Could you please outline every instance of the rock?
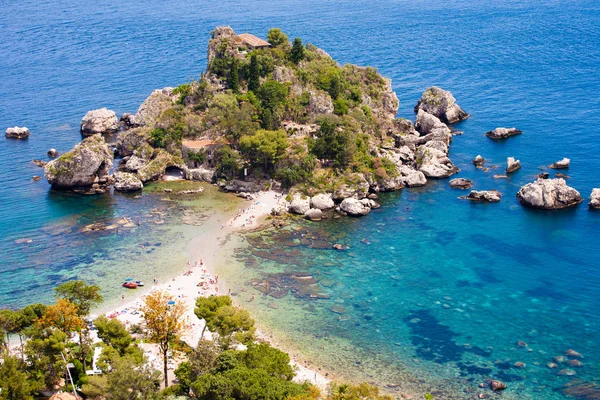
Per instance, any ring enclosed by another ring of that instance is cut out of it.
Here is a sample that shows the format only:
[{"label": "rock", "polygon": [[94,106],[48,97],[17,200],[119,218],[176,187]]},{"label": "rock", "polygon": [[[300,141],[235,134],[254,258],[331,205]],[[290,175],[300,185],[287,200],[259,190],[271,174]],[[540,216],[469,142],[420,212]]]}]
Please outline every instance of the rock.
[{"label": "rock", "polygon": [[342,184],[337,187],[334,191],[331,198],[335,201],[340,201],[346,198],[351,197],[355,197],[361,199],[367,196],[369,192],[370,184],[365,178],[363,174],[351,174],[347,176],[349,181],[354,182],[352,186],[346,184]]},{"label": "rock", "polygon": [[245,181],[234,179],[228,182],[222,187],[226,190],[232,192],[241,192],[239,191],[254,193],[258,192],[260,189],[259,185],[255,182],[251,181]]},{"label": "rock", "polygon": [[[341,202],[340,207],[341,210],[352,216],[362,216],[368,214],[372,209],[359,200],[354,198],[346,198]],[[365,199],[368,200],[370,199]]]},{"label": "rock", "polygon": [[547,366],[550,370],[551,369],[557,368],[557,364],[553,362],[549,362],[548,364],[547,362]]},{"label": "rock", "polygon": [[570,178],[570,176],[560,173],[556,173],[555,176],[555,178],[559,178],[568,179]]},{"label": "rock", "polygon": [[123,126],[126,130],[132,128],[136,126],[135,117],[135,115],[130,113],[124,113],[119,120],[121,126]]},{"label": "rock", "polygon": [[497,174],[493,175],[493,178],[496,179],[507,179],[508,177],[507,175]]},{"label": "rock", "polygon": [[293,197],[289,207],[289,211],[296,214],[301,215],[305,215],[310,209],[310,198],[303,196],[299,194],[295,194]]},{"label": "rock", "polygon": [[542,172],[536,176],[538,177],[536,178],[543,179],[548,179],[550,175],[548,172]]},{"label": "rock", "polygon": [[315,208],[311,208],[304,214],[306,218],[312,221],[319,221],[322,219],[323,215],[322,211],[319,209]]},{"label": "rock", "polygon": [[334,109],[333,103],[331,97],[327,92],[322,91],[308,90],[309,95],[308,104],[305,110],[308,112],[309,116],[314,117],[321,114],[332,114]]},{"label": "rock", "polygon": [[508,156],[507,161],[506,173],[511,173],[521,168],[520,161],[521,160],[515,160],[515,158],[513,157],[509,157]]},{"label": "rock", "polygon": [[125,165],[125,167],[128,171],[135,172],[136,172],[147,164],[148,162],[147,160],[139,157],[135,155],[132,155],[127,161]]},{"label": "rock", "polygon": [[167,167],[174,166],[178,165],[177,160],[170,154],[163,149],[159,149],[156,155],[153,159],[138,170],[137,173],[138,178],[144,183],[157,179],[164,175]]},{"label": "rock", "polygon": [[592,209],[600,209],[600,188],[594,188],[591,193],[590,195],[589,208]]},{"label": "rock", "polygon": [[521,342],[520,340],[516,342],[516,345],[519,347],[523,348],[528,347],[528,344],[526,342],[522,341]]},{"label": "rock", "polygon": [[47,163],[44,168],[45,177],[51,185],[56,188],[66,188],[87,187],[97,184],[103,184],[107,183],[109,176],[109,172],[113,164],[113,154],[109,150],[103,138],[99,133],[86,138],[71,150],[58,158]]},{"label": "rock", "polygon": [[535,182],[524,185],[517,194],[517,197],[522,204],[529,207],[552,210],[553,209],[560,209],[574,206],[580,203],[582,199],[578,191],[566,185],[565,179],[539,179]]},{"label": "rock", "polygon": [[516,362],[512,365],[516,368],[520,368],[521,369],[526,367],[526,364],[523,362]]},{"label": "rock", "polygon": [[424,186],[427,182],[427,180],[424,173],[420,171],[415,170],[407,166],[404,165],[399,168],[400,178],[399,178],[406,187],[415,187]]},{"label": "rock", "polygon": [[415,112],[422,110],[435,116],[445,123],[454,123],[465,119],[470,116],[462,110],[451,93],[440,88],[434,86],[427,89],[422,95],[415,108]]},{"label": "rock", "polygon": [[490,382],[490,386],[493,391],[501,391],[506,389],[507,388],[506,384],[501,381],[497,380],[493,380]]},{"label": "rock", "polygon": [[52,158],[58,157],[59,153],[56,149],[52,148],[49,151],[48,149],[47,155]]},{"label": "rock", "polygon": [[25,139],[29,137],[30,133],[27,127],[22,127],[14,126],[16,127],[7,128],[5,132],[5,136],[6,138],[19,139]]},{"label": "rock", "polygon": [[88,111],[82,119],[81,124],[80,131],[82,135],[87,136],[98,134],[105,134],[117,132],[119,128],[118,121],[115,112],[106,108],[102,108],[100,109]]},{"label": "rock", "polygon": [[568,365],[572,367],[579,367],[583,366],[583,363],[580,361],[576,359],[572,359],[567,362]]},{"label": "rock", "polygon": [[555,356],[553,360],[557,363],[563,363],[567,361],[567,358],[564,356]]},{"label": "rock", "polygon": [[124,172],[116,172],[113,177],[114,178],[114,182],[113,186],[116,191],[124,191],[122,192],[131,191],[135,191],[143,189],[143,183],[138,178],[135,174]]},{"label": "rock", "polygon": [[480,166],[484,164],[485,163],[485,159],[480,155],[477,155],[472,161],[472,163],[476,166]]},{"label": "rock", "polygon": [[582,354],[572,349],[569,349],[565,351],[565,354],[570,357],[580,358],[584,358]]},{"label": "rock", "polygon": [[556,162],[549,166],[549,168],[556,169],[565,169],[569,168],[570,164],[570,159],[566,158],[563,158],[563,159]]},{"label": "rock", "polygon": [[576,374],[576,372],[572,370],[566,369],[560,369],[562,370],[558,371],[557,375],[562,376],[575,376]]},{"label": "rock", "polygon": [[41,180],[42,177],[37,175],[33,175],[35,176],[32,176],[32,180],[35,182],[37,182],[37,181]]},{"label": "rock", "polygon": [[154,90],[143,102],[138,109],[134,119],[136,126],[151,126],[155,124],[158,117],[164,110],[172,106],[173,102],[180,96],[173,94],[173,88],[168,87]]},{"label": "rock", "polygon": [[522,134],[522,131],[515,128],[497,128],[493,130],[485,133],[490,138],[494,140],[505,139],[509,137]]},{"label": "rock", "polygon": [[421,172],[428,178],[446,178],[460,171],[460,169],[453,164],[444,151],[436,146],[440,144],[444,145],[444,143],[439,141],[432,141],[418,147],[416,154],[417,163]]},{"label": "rock", "polygon": [[423,136],[431,135],[429,140],[439,140],[447,144],[449,144],[452,139],[451,131],[446,124],[445,124],[439,119],[433,115],[419,109],[415,123],[416,130]]},{"label": "rock", "polygon": [[449,181],[450,186],[454,188],[465,189],[469,189],[472,187],[473,181],[468,179],[462,178],[456,178]]},{"label": "rock", "polygon": [[319,194],[315,196],[313,196],[310,200],[310,205],[312,208],[322,210],[334,208],[335,204],[333,200],[330,195],[324,194]]},{"label": "rock", "polygon": [[491,202],[499,202],[502,196],[502,194],[496,190],[480,191],[472,190],[465,198],[472,201]]},{"label": "rock", "polygon": [[46,162],[41,160],[33,159],[32,162],[35,165],[39,167],[43,167],[48,163]]},{"label": "rock", "polygon": [[202,168],[190,169],[186,171],[186,179],[191,180],[207,182],[209,183],[213,181],[213,179],[215,172],[214,170],[201,167]]},{"label": "rock", "polygon": [[152,148],[149,144],[149,135],[147,129],[139,128],[134,128],[119,134],[116,149],[117,153],[122,157],[132,156],[138,150],[147,153],[150,148],[150,157],[152,154]]}]

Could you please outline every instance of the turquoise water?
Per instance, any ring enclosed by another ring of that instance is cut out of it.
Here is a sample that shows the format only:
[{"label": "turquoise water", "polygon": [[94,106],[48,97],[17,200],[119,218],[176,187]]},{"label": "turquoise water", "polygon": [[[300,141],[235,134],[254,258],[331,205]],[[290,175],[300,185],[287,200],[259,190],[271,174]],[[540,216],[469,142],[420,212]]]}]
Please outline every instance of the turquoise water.
[{"label": "turquoise water", "polygon": [[[328,285],[317,284],[331,299],[261,298],[248,306],[270,326],[306,344],[306,352],[323,363],[393,385],[401,379],[398,371],[411,370],[418,379],[440,378],[444,384],[458,387],[460,398],[470,398],[484,377],[498,377],[509,384],[507,397],[544,399],[563,398],[561,387],[569,381],[544,365],[570,347],[584,354],[583,367],[573,368],[584,382],[597,378],[600,366],[598,343],[600,274],[597,270],[599,213],[589,212],[586,206],[555,213],[526,210],[515,201],[516,190],[539,172],[539,168],[566,156],[572,159],[569,182],[587,198],[593,187],[599,187],[595,117],[600,107],[600,5],[594,1],[456,1],[433,4],[421,1],[267,1],[195,3],[174,0],[120,3],[53,1],[3,2],[0,25],[0,127],[27,125],[33,133],[29,141],[0,141],[0,306],[13,306],[51,298],[50,287],[75,275],[111,284],[105,279],[124,264],[123,253],[135,261],[135,271],[177,269],[166,265],[156,266],[151,255],[130,253],[145,243],[162,243],[154,250],[162,261],[183,249],[187,233],[172,225],[155,225],[152,218],[135,232],[83,236],[77,232],[85,223],[146,214],[162,202],[157,194],[134,199],[117,196],[77,196],[51,191],[46,183],[29,180],[42,171],[29,162],[54,147],[63,153],[79,141],[78,123],[87,110],[106,106],[118,112],[133,111],[155,87],[173,86],[199,75],[206,63],[206,41],[214,25],[231,24],[235,29],[264,35],[272,25],[320,46],[341,62],[375,66],[391,80],[401,102],[399,116],[413,118],[412,108],[425,87],[435,84],[452,91],[460,105],[473,116],[456,128],[465,132],[452,143],[451,157],[462,169],[460,176],[474,179],[476,189],[498,189],[505,195],[499,204],[472,204],[456,199],[462,193],[449,189],[444,181],[383,197],[382,208],[359,220],[333,220],[303,229],[308,236],[315,226],[324,238],[333,233],[352,248],[346,254],[294,245],[293,264],[271,265],[260,254],[246,264],[254,276],[302,268]],[[502,170],[507,155],[520,159],[524,168],[505,181],[473,168],[469,160],[479,153]],[[524,135],[494,144],[482,133],[497,126],[517,126]],[[341,315],[329,311],[334,303],[346,309]],[[15,239],[34,238],[30,245],[16,245]],[[510,367],[516,360],[528,364],[523,370]],[[330,342],[337,353],[319,351]],[[528,349],[517,348],[516,340],[528,342]]]}]

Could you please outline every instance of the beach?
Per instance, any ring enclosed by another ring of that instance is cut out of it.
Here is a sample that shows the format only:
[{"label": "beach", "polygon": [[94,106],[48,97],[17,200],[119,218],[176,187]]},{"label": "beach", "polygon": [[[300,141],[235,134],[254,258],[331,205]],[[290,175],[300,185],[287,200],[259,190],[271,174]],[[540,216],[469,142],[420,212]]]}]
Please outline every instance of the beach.
[{"label": "beach", "polygon": [[[119,306],[99,310],[96,315],[103,314],[110,318],[117,318],[129,328],[142,322],[142,316],[139,310],[147,293],[158,290],[163,290],[185,306],[186,327],[181,339],[194,348],[201,339],[200,335],[204,327],[204,320],[198,319],[194,312],[196,298],[232,293],[230,289],[216,273],[216,263],[224,245],[235,233],[260,227],[270,214],[271,210],[284,200],[281,194],[273,191],[259,192],[245,203],[245,207],[238,209],[236,214],[232,216],[224,213],[216,214],[212,224],[189,243],[187,252],[190,259],[187,264],[183,273],[166,280],[160,281],[156,278],[151,282],[146,282],[144,286],[134,289],[138,292],[132,300],[128,293],[127,300],[124,295]],[[291,364],[296,370],[295,382],[307,381],[317,386],[322,390],[326,389],[331,380],[320,371],[307,367],[307,363],[291,356]],[[162,370],[162,360],[155,345],[145,343],[141,345],[155,369]],[[266,333],[258,331],[257,336],[260,341],[270,342],[272,338]],[[212,340],[212,333],[206,329],[204,339]],[[169,365],[169,370],[176,369],[177,357]]]}]

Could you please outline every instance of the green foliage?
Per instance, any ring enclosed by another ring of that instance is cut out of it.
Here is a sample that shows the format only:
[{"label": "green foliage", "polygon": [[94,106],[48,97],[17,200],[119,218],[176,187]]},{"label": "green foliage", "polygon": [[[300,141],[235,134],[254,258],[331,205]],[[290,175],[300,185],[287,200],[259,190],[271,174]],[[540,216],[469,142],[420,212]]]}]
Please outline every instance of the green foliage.
[{"label": "green foliage", "polygon": [[349,109],[347,104],[345,100],[341,98],[339,98],[333,101],[334,109],[334,114],[341,116],[347,114]]},{"label": "green foliage", "polygon": [[43,384],[33,379],[26,370],[26,366],[24,362],[4,351],[0,356],[2,360],[0,364],[0,400],[33,400],[32,394],[37,391],[43,389]]},{"label": "green foliage", "polygon": [[218,346],[213,342],[205,340],[201,340],[196,348],[191,351],[188,355],[188,361],[181,363],[174,372],[179,382],[179,392],[184,394],[189,392],[191,384],[197,380],[200,376],[211,372],[215,366],[220,350]]},{"label": "green foliage", "polygon": [[317,133],[317,137],[312,147],[312,153],[321,159],[331,160],[333,168],[343,169],[350,165],[356,152],[355,134],[346,126],[342,122],[339,118],[331,116],[325,116],[319,120],[319,130]]},{"label": "green foliage", "polygon": [[165,139],[166,133],[164,129],[160,128],[154,128],[149,134],[150,143],[155,147],[158,148],[164,148],[165,146]]},{"label": "green foliage", "polygon": [[262,343],[258,344],[250,343],[246,351],[240,353],[238,358],[244,363],[247,368],[254,369],[262,369],[270,375],[272,376],[291,381],[295,374],[290,364],[290,359],[288,354],[280,350],[270,346],[268,343]]},{"label": "green foliage", "polygon": [[72,280],[64,283],[55,288],[57,298],[67,299],[77,307],[78,313],[81,317],[89,315],[91,307],[102,303],[103,299],[100,287],[96,285],[89,285],[80,280]]},{"label": "green foliage", "polygon": [[192,94],[192,86],[190,83],[186,83],[179,86],[173,89],[173,94],[179,94],[179,97],[177,101],[178,104],[184,104],[185,98]]},{"label": "green foliage", "polygon": [[230,90],[234,93],[239,93],[239,62],[235,57],[232,61],[230,70],[228,76],[228,86]]},{"label": "green foliage", "polygon": [[[228,94],[216,94],[205,116],[205,127],[210,130],[215,131],[224,136],[233,143],[237,142],[242,135],[254,132],[257,127],[256,118],[258,111],[251,101],[243,101],[239,104],[236,96]],[[248,100],[253,100],[252,96],[248,95]]]},{"label": "green foliage", "polygon": [[290,59],[293,63],[297,64],[305,58],[305,49],[300,38],[295,38],[293,42],[292,47],[290,54]]},{"label": "green foliage", "polygon": [[187,157],[190,161],[195,162],[201,165],[206,161],[206,155],[204,151],[202,150],[198,150],[196,151],[190,151],[187,153]]},{"label": "green foliage", "polygon": [[282,83],[272,80],[268,80],[261,85],[256,94],[260,101],[263,108],[269,109],[272,111],[276,109],[280,105],[284,103],[287,97],[288,93],[288,87]]},{"label": "green foliage", "polygon": [[123,323],[115,318],[109,319],[104,316],[99,316],[94,322],[97,329],[98,337],[106,344],[116,349],[122,357],[124,356],[129,346],[133,343],[133,339]]},{"label": "green foliage", "polygon": [[214,156],[214,161],[216,172],[217,177],[224,177],[228,179],[232,179],[238,175],[241,168],[241,160],[239,154],[228,146],[221,146],[216,152]]},{"label": "green foliage", "polygon": [[248,90],[256,93],[260,85],[260,75],[257,56],[256,54],[251,54],[250,59],[249,71],[248,78]]},{"label": "green foliage", "polygon": [[379,388],[365,383],[357,385],[335,384],[331,386],[329,394],[326,399],[329,400],[392,400],[392,397],[379,394]]},{"label": "green foliage", "polygon": [[289,43],[288,42],[288,36],[284,33],[282,32],[280,28],[270,28],[267,35],[267,40],[271,45],[275,47]]},{"label": "green foliage", "polygon": [[38,330],[32,338],[25,343],[25,354],[29,364],[30,368],[34,375],[34,379],[43,381],[46,387],[51,387],[56,384],[62,379],[65,369],[65,365],[61,353],[67,348],[67,335],[59,330],[54,329],[50,330]]},{"label": "green foliage", "polygon": [[[211,296],[207,298],[198,298],[196,302],[196,307],[194,311],[197,317],[206,321],[206,327],[212,331],[219,334],[219,339],[223,348],[228,348],[233,338],[242,343],[247,343],[254,338],[254,321],[250,316],[247,310],[240,309],[232,306],[231,299],[227,296]],[[202,335],[204,334],[204,329]]]},{"label": "green foliage", "polygon": [[243,136],[240,140],[240,149],[245,158],[248,158],[253,165],[258,166],[263,166],[265,171],[273,170],[275,163],[283,157],[289,145],[287,135],[283,130],[274,131],[268,130],[259,130],[253,135],[249,135]]},{"label": "green foliage", "polygon": [[434,400],[434,396],[432,394],[428,393],[424,395],[425,400]]}]

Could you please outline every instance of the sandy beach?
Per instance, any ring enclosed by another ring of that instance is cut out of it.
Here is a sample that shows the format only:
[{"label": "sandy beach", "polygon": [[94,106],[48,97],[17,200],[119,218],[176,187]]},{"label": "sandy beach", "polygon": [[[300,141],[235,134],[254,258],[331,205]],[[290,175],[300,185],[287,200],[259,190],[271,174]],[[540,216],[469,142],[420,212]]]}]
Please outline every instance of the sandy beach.
[{"label": "sandy beach", "polygon": [[[200,296],[206,297],[213,295],[228,294],[230,291],[215,273],[215,262],[223,243],[227,241],[234,232],[258,228],[278,204],[285,201],[281,194],[273,191],[260,192],[247,201],[244,208],[239,208],[235,216],[217,215],[213,226],[209,227],[190,243],[188,251],[190,259],[184,273],[162,282],[155,278],[153,282],[146,282],[144,288],[138,288],[139,294],[132,300],[123,300],[119,307],[100,312],[111,318],[117,318],[128,327],[141,323],[141,314],[139,310],[145,296],[149,291],[164,290],[185,305],[186,330],[181,339],[194,348],[200,339],[200,335],[204,326],[204,320],[198,319],[194,313],[195,301]],[[294,381],[301,382],[308,381],[318,386],[321,390],[325,390],[330,381],[325,375],[304,365],[298,360],[292,358],[291,363],[297,371]],[[162,360],[153,344],[142,344],[149,360],[157,370],[162,370]],[[258,331],[259,340],[269,341],[268,336]],[[204,339],[211,339],[212,335],[207,329],[204,335]],[[176,358],[169,366],[170,370],[175,369],[177,362]]]}]

